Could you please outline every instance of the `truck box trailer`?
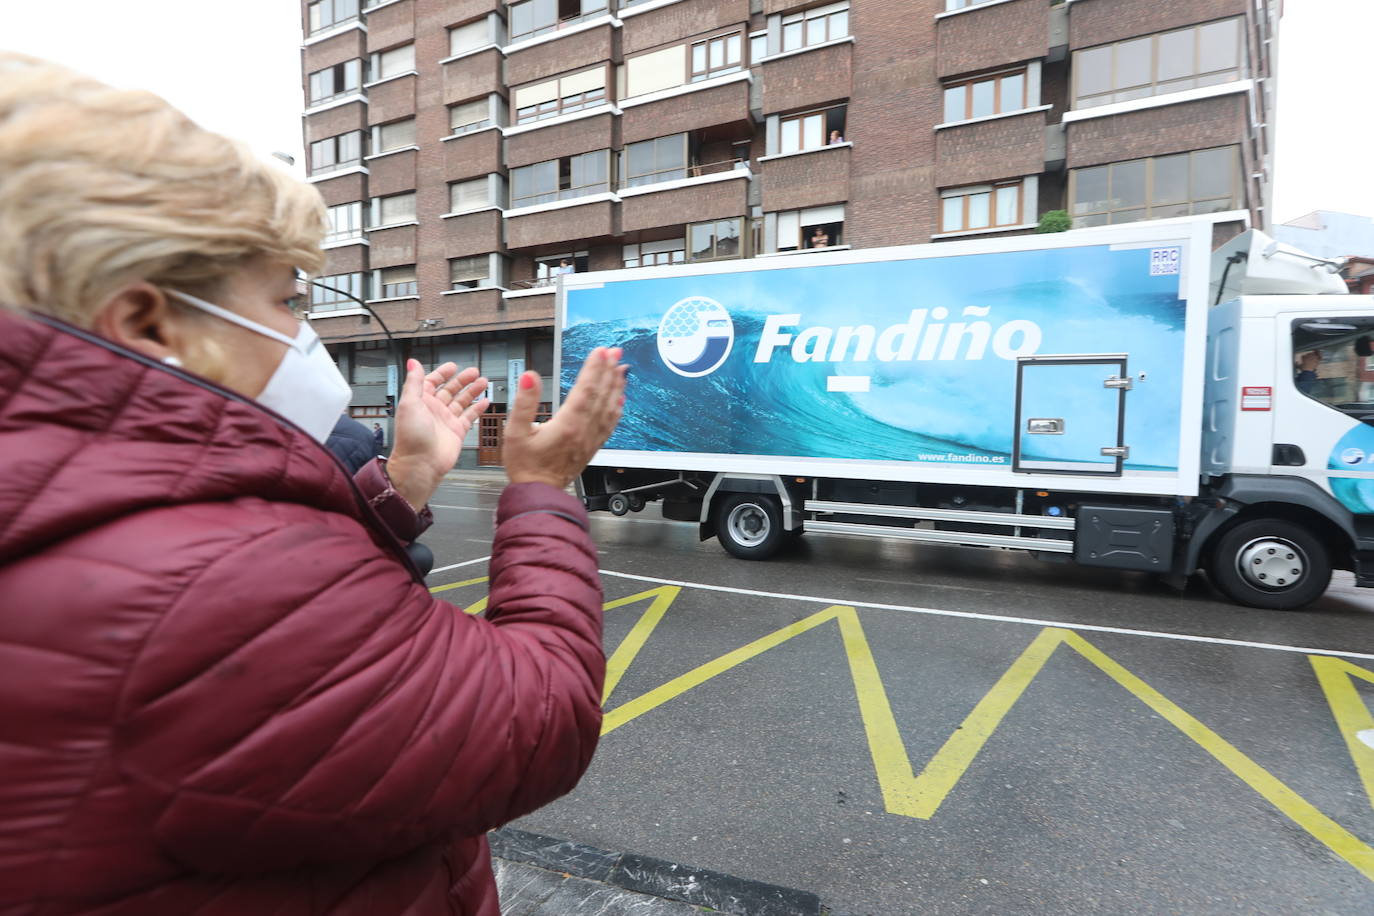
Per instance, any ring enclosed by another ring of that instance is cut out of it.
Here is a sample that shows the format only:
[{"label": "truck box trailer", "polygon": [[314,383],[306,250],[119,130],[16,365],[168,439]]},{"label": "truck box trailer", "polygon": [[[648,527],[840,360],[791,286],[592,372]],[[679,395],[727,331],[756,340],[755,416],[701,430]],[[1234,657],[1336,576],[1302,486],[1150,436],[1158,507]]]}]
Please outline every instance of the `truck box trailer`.
[{"label": "truck box trailer", "polygon": [[1374,302],[1347,293],[1337,267],[1250,231],[1212,253],[1210,220],[1198,219],[1002,239],[866,250],[821,250],[787,256],[562,276],[558,291],[560,389],[565,393],[587,353],[596,346],[623,346],[632,381],[624,419],[578,483],[587,508],[622,514],[659,502],[666,518],[691,521],[736,557],[763,560],[808,531],[1020,550],[1090,566],[1150,571],[1178,581],[1201,568],[1230,599],[1259,608],[1300,608],[1324,592],[1333,568],[1354,570],[1359,585],[1374,583]]}]

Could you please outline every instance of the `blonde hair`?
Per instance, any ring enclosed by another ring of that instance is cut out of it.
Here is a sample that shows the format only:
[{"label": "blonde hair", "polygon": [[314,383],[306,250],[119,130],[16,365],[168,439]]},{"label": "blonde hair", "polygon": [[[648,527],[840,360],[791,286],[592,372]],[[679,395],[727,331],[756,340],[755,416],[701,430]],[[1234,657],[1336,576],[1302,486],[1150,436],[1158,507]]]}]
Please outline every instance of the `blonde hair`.
[{"label": "blonde hair", "polygon": [[255,157],[245,146],[204,129],[152,92],[119,90],[56,65],[14,53],[0,52],[0,305],[34,310],[89,327],[101,305],[125,284],[142,280],[164,287],[212,290],[248,260],[259,258],[316,272],[323,266],[324,205],[316,190]]}]

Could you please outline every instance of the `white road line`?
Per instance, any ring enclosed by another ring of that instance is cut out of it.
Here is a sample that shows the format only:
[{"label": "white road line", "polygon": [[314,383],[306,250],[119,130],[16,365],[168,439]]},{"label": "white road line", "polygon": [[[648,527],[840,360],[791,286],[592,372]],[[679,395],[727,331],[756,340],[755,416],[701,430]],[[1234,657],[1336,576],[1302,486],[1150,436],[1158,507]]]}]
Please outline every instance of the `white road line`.
[{"label": "white road line", "polygon": [[1361,741],[1372,748],[1374,748],[1374,729],[1369,729],[1355,733],[1356,737]]},{"label": "white road line", "polygon": [[1253,642],[1217,637],[1180,634],[1060,621],[867,602],[838,598],[771,592],[706,584],[623,573],[602,569],[601,574],[625,579],[726,593],[831,605],[839,605],[995,622],[1020,624],[1041,627],[1049,626],[1075,630],[1203,643],[1304,654],[1313,654],[1374,660],[1374,654]]},{"label": "white road line", "polygon": [[433,569],[430,572],[431,575],[442,572],[479,563],[484,562],[490,559],[490,555],[474,559],[453,564]]}]

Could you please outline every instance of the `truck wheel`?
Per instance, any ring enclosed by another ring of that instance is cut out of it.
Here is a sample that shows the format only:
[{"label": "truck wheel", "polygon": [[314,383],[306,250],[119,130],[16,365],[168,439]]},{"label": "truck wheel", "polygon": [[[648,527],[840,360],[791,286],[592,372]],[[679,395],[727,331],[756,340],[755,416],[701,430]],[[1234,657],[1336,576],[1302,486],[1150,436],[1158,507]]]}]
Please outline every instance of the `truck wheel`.
[{"label": "truck wheel", "polygon": [[615,493],[609,497],[607,505],[608,510],[615,516],[624,516],[630,509],[630,499],[626,495],[619,493]]},{"label": "truck wheel", "polygon": [[784,537],[780,507],[776,498],[763,494],[740,493],[727,497],[721,504],[715,515],[717,537],[726,551],[738,558],[758,560],[770,558],[782,545]]},{"label": "truck wheel", "polygon": [[1279,519],[1257,519],[1239,524],[1222,535],[1215,548],[1208,569],[1213,584],[1224,594],[1237,603],[1252,607],[1283,610],[1298,609],[1317,599],[1329,585],[1332,569],[1327,549],[1311,532],[1297,524]]},{"label": "truck wheel", "polygon": [[630,511],[639,512],[645,508],[646,502],[644,498],[637,494],[631,494],[628,497]]}]

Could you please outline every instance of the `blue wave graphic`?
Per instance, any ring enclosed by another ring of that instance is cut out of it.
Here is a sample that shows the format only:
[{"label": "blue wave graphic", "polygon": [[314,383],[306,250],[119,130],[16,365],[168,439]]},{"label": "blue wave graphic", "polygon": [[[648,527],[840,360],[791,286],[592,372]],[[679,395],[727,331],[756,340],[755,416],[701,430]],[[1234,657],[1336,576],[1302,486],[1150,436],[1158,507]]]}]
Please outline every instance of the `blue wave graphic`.
[{"label": "blue wave graphic", "polygon": [[708,337],[705,341],[702,354],[695,360],[687,364],[675,364],[679,370],[689,373],[698,373],[709,369],[720,361],[724,357],[731,342],[730,337]]},{"label": "blue wave graphic", "polygon": [[[946,309],[945,325],[986,320],[994,330],[1014,320],[1035,322],[1042,330],[1041,354],[1127,353],[1136,385],[1127,396],[1125,440],[1131,448],[1130,470],[1171,470],[1177,466],[1185,304],[1179,297],[1177,277],[1148,277],[1148,251],[1097,248],[1042,251],[622,281],[569,292],[559,380],[566,393],[588,351],[598,346],[622,346],[632,371],[625,416],[607,446],[612,449],[1011,466],[1017,364],[988,350],[982,358],[893,360],[855,359],[852,346],[836,361],[794,361],[789,346],[776,347],[767,361],[755,361],[767,316],[800,314],[800,322],[786,330],[796,338],[806,327],[870,325],[879,330],[906,321],[913,309]],[[688,295],[710,297],[725,307],[735,323],[734,348],[719,370],[697,379],[675,375],[664,365],[657,348],[657,332],[664,310]],[[1101,415],[1101,385],[1065,392],[1052,416],[1091,417]],[[1027,457],[1059,461],[1081,458],[1071,437],[1044,438]],[[826,381],[833,376],[868,376],[867,392],[831,392]]]}]

